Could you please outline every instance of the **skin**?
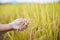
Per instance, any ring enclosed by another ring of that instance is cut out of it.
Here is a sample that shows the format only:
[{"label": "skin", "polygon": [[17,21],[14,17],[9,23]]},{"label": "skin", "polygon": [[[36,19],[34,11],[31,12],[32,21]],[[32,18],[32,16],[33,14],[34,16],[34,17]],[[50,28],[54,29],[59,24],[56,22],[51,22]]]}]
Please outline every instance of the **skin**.
[{"label": "skin", "polygon": [[20,22],[15,22],[18,21],[22,21],[20,19],[15,21],[14,22],[16,23],[4,24],[0,24],[0,32],[5,32],[3,33],[10,31],[14,31],[16,29],[12,26],[18,25],[16,26],[19,26],[19,31],[25,30],[27,27],[29,23],[29,21],[24,19],[23,20],[23,21],[19,23]]},{"label": "skin", "polygon": [[0,32],[5,32],[13,30],[13,29],[10,24],[0,24]]}]

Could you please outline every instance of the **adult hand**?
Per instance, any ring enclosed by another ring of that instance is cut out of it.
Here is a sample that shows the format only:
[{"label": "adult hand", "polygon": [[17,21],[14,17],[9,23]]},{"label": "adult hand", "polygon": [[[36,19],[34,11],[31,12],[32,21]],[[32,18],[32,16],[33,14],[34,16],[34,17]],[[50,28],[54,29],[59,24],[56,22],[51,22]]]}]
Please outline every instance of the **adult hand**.
[{"label": "adult hand", "polygon": [[23,18],[18,18],[20,19],[17,19],[10,23],[12,28],[15,30],[20,31],[21,31],[27,28],[28,24],[29,24],[29,20],[27,20]]}]

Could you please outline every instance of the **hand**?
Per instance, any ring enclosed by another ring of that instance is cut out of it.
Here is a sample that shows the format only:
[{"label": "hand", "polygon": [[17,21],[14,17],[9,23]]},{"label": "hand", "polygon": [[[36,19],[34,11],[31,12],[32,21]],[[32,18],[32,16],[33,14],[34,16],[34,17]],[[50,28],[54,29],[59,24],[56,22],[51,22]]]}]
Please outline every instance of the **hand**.
[{"label": "hand", "polygon": [[17,19],[10,23],[12,26],[11,26],[14,30],[21,31],[27,28],[28,24],[29,24],[29,20],[28,20],[21,18],[19,19]]}]

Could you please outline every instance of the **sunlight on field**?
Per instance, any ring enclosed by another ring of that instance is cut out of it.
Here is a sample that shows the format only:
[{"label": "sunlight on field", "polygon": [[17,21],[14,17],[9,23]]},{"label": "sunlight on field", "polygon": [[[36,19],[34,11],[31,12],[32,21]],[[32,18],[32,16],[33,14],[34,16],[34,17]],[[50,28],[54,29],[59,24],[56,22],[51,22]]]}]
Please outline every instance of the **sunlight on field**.
[{"label": "sunlight on field", "polygon": [[8,36],[10,40],[59,40],[59,36],[60,34],[57,33],[60,33],[60,28],[59,30],[60,26],[59,23],[60,25],[60,3],[55,3],[53,4],[1,4],[0,7],[0,23],[9,23],[17,18],[22,18],[20,17],[28,19],[30,18],[31,20],[30,24],[29,24],[27,29],[23,31],[19,32],[17,32],[11,31],[6,33],[4,37],[5,40],[7,37]]}]

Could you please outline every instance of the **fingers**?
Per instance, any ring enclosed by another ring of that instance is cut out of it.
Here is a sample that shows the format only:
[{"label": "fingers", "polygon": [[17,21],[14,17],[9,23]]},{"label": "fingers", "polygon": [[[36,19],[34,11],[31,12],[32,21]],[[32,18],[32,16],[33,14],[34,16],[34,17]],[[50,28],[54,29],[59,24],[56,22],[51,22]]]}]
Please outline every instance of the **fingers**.
[{"label": "fingers", "polygon": [[27,22],[24,18],[24,22],[23,20],[19,25],[19,31],[23,30],[25,26],[26,21]]},{"label": "fingers", "polygon": [[20,27],[20,31],[26,29],[29,23],[29,22],[30,21],[25,19],[21,24]]}]

